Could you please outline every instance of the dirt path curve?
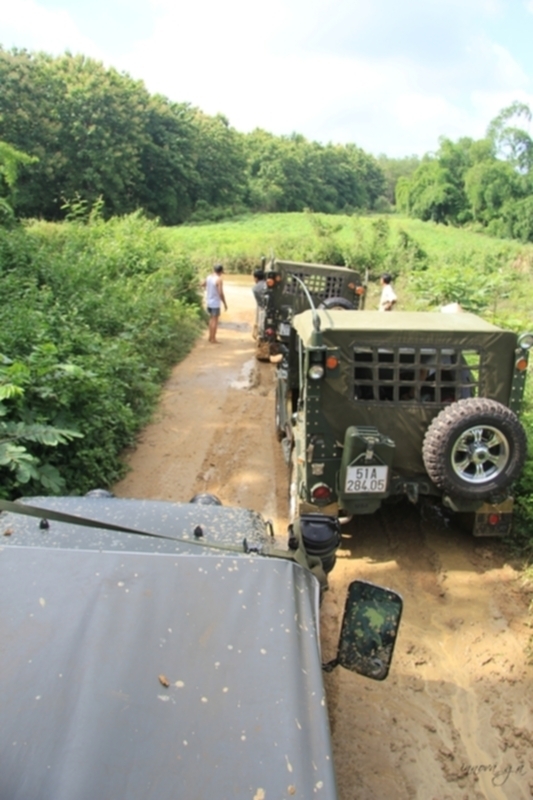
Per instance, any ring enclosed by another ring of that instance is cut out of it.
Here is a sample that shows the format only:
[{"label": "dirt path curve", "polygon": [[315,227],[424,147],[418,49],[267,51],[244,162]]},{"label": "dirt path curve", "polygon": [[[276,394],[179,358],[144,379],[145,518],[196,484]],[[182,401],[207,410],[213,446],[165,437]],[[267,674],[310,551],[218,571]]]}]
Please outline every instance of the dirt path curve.
[{"label": "dirt path curve", "polygon": [[[347,583],[358,577],[382,583],[401,592],[405,602],[403,623],[389,680],[374,684],[340,669],[325,676],[340,800],[522,800],[533,796],[533,668],[527,664],[526,650],[530,634],[527,612],[531,594],[512,565],[506,562],[502,545],[496,540],[478,540],[444,523],[438,515],[423,513],[406,503],[368,518],[359,518],[345,536],[322,608],[321,621],[324,658],[333,658]],[[272,519],[279,535],[287,530],[286,469],[273,431],[274,378],[272,366],[255,362],[251,332],[254,310],[249,278],[225,280],[229,311],[222,316],[219,347],[201,340],[185,361],[178,365],[167,382],[154,422],[145,429],[128,461],[133,471],[115,488],[116,495],[185,501],[198,491],[214,492],[227,504],[249,507]]]}]

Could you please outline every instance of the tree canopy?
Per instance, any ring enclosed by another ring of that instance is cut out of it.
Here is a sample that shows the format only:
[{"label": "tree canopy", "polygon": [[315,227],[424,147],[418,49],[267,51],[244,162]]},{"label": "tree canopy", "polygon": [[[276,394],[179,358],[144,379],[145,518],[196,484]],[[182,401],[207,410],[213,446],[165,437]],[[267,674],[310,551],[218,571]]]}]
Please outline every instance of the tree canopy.
[{"label": "tree canopy", "polygon": [[160,95],[150,95],[143,83],[83,56],[66,54],[59,57],[19,50],[0,50],[0,139],[33,159],[22,163],[12,205],[19,216],[57,220],[63,218],[67,205],[77,199],[91,205],[102,198],[104,215],[125,214],[140,208],[170,225],[238,210],[298,211],[305,208],[326,212],[357,209],[372,209],[388,189],[383,172],[377,161],[354,144],[344,146],[309,142],[302,135],[278,136],[259,130],[246,135],[236,131],[222,115],[210,116],[186,103],[175,103]]},{"label": "tree canopy", "polygon": [[396,201],[399,209],[415,217],[447,224],[459,224],[473,222],[495,235],[518,238],[524,241],[533,241],[533,139],[521,125],[531,123],[532,115],[529,106],[516,102],[501,111],[489,124],[485,138],[476,141],[469,138],[462,138],[455,142],[442,137],[437,153],[426,156],[410,177],[399,179],[396,188]]}]

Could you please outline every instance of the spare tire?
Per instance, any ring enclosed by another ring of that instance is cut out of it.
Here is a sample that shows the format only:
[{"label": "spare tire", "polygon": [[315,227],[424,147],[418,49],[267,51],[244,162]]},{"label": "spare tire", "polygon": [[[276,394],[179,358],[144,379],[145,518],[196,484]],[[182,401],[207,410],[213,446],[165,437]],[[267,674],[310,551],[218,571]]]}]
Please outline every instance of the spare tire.
[{"label": "spare tire", "polygon": [[342,297],[332,297],[326,299],[319,304],[319,309],[335,310],[339,309],[350,310],[357,310],[354,304],[348,300]]},{"label": "spare tire", "polygon": [[516,414],[499,402],[486,398],[466,398],[458,401],[443,409],[432,422],[425,435],[422,453],[425,467],[430,478],[439,489],[453,496],[475,500],[487,500],[492,495],[508,488],[517,478],[523,466],[527,451],[526,434]]}]

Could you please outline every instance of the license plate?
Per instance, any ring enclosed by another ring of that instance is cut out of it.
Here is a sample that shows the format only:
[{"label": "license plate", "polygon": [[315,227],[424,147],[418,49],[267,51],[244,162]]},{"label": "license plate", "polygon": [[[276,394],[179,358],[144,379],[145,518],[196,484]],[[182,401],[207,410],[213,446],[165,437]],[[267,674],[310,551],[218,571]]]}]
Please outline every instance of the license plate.
[{"label": "license plate", "polygon": [[282,337],[288,337],[290,334],[290,324],[288,323],[280,323],[279,328],[279,335]]},{"label": "license plate", "polygon": [[371,466],[352,466],[347,468],[345,487],[345,494],[372,493],[383,493],[387,490],[388,466]]}]

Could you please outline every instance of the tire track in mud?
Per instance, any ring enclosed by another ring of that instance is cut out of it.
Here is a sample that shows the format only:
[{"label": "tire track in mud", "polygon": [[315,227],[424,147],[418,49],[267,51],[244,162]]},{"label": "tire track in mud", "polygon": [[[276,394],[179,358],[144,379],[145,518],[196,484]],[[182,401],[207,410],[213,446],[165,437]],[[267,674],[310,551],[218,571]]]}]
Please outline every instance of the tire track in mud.
[{"label": "tire track in mud", "polygon": [[273,409],[274,373],[271,365],[253,361],[252,365],[229,391],[220,413],[226,422],[206,456],[197,475],[193,492],[211,492],[223,498],[225,504],[251,508],[272,521],[278,537],[284,542],[287,528],[288,507],[287,470],[279,445],[274,436]]},{"label": "tire track in mud", "polygon": [[531,740],[533,709],[529,691],[532,670],[526,663],[528,593],[520,585],[518,573],[505,561],[502,544],[494,540],[480,541],[444,522],[438,514],[420,514],[418,509],[404,503],[351,523],[351,535],[331,577],[332,591],[324,598],[322,639],[326,648],[334,640],[333,629],[340,624],[341,600],[349,582],[359,576],[397,589],[404,596],[404,615],[390,676],[383,684],[373,684],[339,671],[326,678],[341,800],[373,800],[380,797],[467,800],[531,797],[533,789],[533,766]]}]

